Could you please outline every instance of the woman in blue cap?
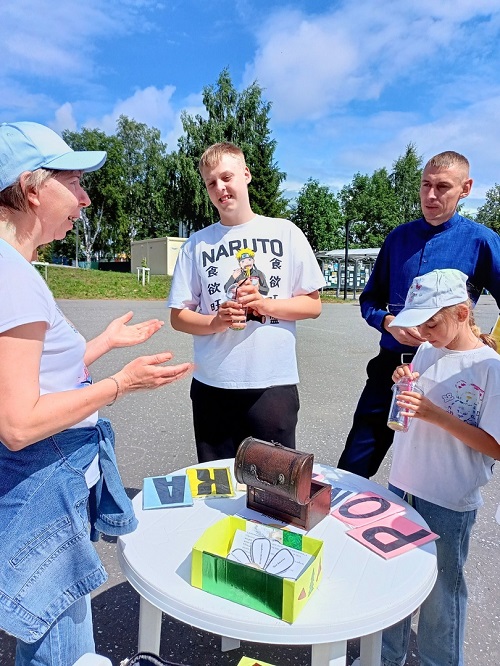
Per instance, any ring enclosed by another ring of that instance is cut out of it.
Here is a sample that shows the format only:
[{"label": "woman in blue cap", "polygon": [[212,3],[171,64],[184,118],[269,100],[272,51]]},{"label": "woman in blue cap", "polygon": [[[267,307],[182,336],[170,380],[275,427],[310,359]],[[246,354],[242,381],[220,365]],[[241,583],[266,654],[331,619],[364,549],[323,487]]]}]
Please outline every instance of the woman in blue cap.
[{"label": "woman in blue cap", "polygon": [[135,390],[156,388],[186,376],[192,364],[163,365],[173,357],[169,351],[137,358],[112,376],[92,384],[87,366],[113,348],[136,345],[150,338],[163,324],[156,319],[130,326],[131,312],[113,321],[102,334],[87,343],[59,309],[47,285],[30,262],[39,246],[65,237],[90,201],[80,182],[83,173],[101,168],[107,153],[99,151],[73,151],[55,132],[34,122],[0,123],[0,384],[2,388],[0,412],[0,627],[17,638],[16,666],[69,666],[85,653],[94,651],[89,593],[103,583],[107,576],[90,539],[97,540],[100,532],[117,536],[134,530],[137,522],[119,475],[114,454],[114,436],[109,421],[98,417],[98,409]]}]

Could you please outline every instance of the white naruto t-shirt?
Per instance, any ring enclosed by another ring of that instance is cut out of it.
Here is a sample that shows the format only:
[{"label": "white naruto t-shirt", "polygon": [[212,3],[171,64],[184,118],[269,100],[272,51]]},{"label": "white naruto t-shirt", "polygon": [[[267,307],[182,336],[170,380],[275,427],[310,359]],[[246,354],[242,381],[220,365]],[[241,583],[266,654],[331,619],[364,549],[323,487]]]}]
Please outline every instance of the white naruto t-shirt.
[{"label": "white naruto t-shirt", "polygon": [[[313,292],[326,284],[316,258],[302,231],[289,220],[268,218],[258,215],[247,223],[235,226],[226,226],[218,222],[193,234],[182,247],[176,263],[171,289],[167,304],[169,308],[188,309],[206,314],[215,314],[222,302],[229,300],[231,287],[238,278],[240,269],[237,253],[245,249],[251,250],[251,274],[259,285],[259,290],[263,297],[284,299]],[[264,323],[249,320],[244,330],[231,330],[211,335],[194,335],[194,377],[201,382],[214,387],[234,389],[258,388],[299,383],[295,349],[296,322],[279,320],[268,317]]]}]

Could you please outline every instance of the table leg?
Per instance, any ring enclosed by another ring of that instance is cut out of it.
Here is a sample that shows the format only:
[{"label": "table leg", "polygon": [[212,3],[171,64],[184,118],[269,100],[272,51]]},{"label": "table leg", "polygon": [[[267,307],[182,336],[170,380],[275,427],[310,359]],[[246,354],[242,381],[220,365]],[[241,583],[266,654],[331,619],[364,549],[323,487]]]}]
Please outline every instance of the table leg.
[{"label": "table leg", "polygon": [[347,641],[337,641],[339,642],[312,645],[311,666],[345,666],[346,662],[347,646]]},{"label": "table leg", "polygon": [[382,631],[381,631],[361,637],[360,642],[360,666],[380,666],[381,660]]},{"label": "table leg", "polygon": [[228,637],[222,636],[221,637],[221,651],[224,652],[239,648],[240,646],[240,640]]},{"label": "table leg", "polygon": [[162,611],[141,596],[140,599],[139,625],[138,652],[144,651],[159,654],[160,646],[161,625],[162,617]]}]

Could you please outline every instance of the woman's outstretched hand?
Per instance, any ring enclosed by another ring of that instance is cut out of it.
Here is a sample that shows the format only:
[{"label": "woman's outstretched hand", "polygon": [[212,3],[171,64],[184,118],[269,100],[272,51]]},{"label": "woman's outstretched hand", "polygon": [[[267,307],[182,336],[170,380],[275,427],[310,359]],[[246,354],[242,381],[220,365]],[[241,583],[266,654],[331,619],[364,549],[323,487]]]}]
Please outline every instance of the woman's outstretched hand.
[{"label": "woman's outstretched hand", "polygon": [[133,315],[133,311],[129,311],[124,315],[115,319],[108,325],[103,334],[106,338],[109,349],[132,346],[145,342],[153,335],[164,325],[163,321],[157,319],[153,319],[138,323],[129,325]]},{"label": "woman's outstretched hand", "polygon": [[162,352],[154,355],[138,357],[129,363],[120,371],[114,375],[119,384],[119,395],[142,389],[155,389],[183,378],[193,369],[193,363],[188,362],[175,365],[163,365],[173,358],[172,352]]}]

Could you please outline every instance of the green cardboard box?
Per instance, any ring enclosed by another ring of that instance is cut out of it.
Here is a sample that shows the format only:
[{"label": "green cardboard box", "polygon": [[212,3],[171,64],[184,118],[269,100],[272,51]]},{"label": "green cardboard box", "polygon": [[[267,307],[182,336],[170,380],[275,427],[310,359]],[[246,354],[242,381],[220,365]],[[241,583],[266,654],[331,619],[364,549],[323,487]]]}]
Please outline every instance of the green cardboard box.
[{"label": "green cardboard box", "polygon": [[296,581],[271,574],[263,570],[225,559],[229,553],[236,530],[247,531],[247,521],[241,517],[230,516],[209,527],[193,546],[192,553],[191,584],[210,593],[283,620],[292,624],[319,583],[322,573],[323,542],[299,533],[283,530],[283,545],[305,552],[313,556],[313,560]]}]

